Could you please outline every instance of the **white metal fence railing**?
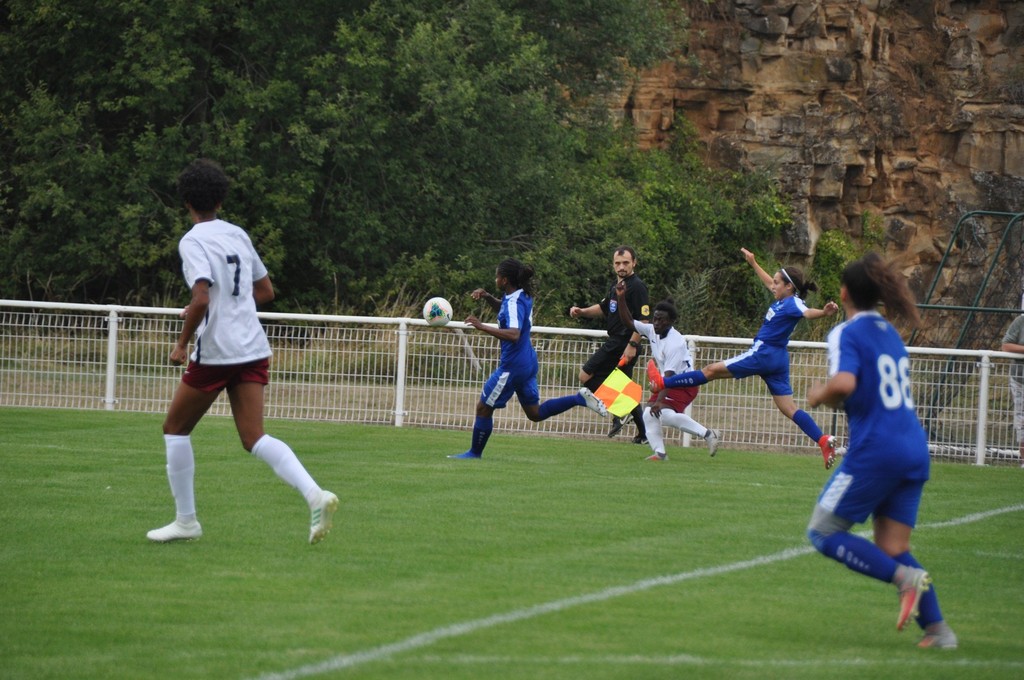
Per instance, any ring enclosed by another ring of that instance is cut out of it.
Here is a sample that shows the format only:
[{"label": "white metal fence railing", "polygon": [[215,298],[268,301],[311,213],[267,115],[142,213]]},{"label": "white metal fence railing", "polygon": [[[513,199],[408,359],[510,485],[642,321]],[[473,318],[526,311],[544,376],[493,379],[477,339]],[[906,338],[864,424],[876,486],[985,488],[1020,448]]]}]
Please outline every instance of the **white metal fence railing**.
[{"label": "white metal fence railing", "polygon": [[[430,328],[421,319],[261,313],[274,352],[267,398],[267,417],[454,429],[470,429],[481,384],[496,364],[498,342],[455,321],[444,328]],[[166,360],[180,329],[179,309],[48,303],[0,300],[0,407],[38,407],[163,412],[182,372]],[[1016,462],[1018,453],[1008,381],[1013,355],[999,352],[911,348],[915,398],[930,438],[933,457],[972,463]],[[726,447],[817,454],[817,447],[775,408],[760,379],[714,381],[703,388],[690,413],[702,424],[721,429]],[[535,327],[533,335],[541,366],[539,378],[542,400],[577,390],[579,368],[605,334],[591,330]],[[515,405],[496,416],[495,431],[603,439],[609,425],[587,409],[575,409],[542,423],[530,423]],[[790,344],[791,378],[798,404],[806,408],[805,395],[811,383],[826,378],[826,355],[824,343],[794,342]],[[698,367],[726,358],[749,346],[750,339],[689,336]],[[834,432],[842,445],[846,435],[845,416],[828,409],[807,409],[826,432]],[[216,402],[211,414],[228,415],[227,399]],[[681,435],[673,444],[689,445],[689,438]]]}]

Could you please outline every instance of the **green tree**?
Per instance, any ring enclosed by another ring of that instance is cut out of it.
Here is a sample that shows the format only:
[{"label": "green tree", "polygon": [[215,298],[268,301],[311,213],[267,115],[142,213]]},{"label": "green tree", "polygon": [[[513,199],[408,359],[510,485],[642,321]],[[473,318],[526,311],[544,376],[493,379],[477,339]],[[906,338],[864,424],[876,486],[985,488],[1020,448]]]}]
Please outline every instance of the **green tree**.
[{"label": "green tree", "polygon": [[[639,152],[629,130],[605,110],[639,68],[671,57],[681,46],[686,24],[677,4],[655,0],[532,1],[528,0],[374,0],[349,4],[318,0],[300,4],[118,0],[9,0],[0,19],[0,174],[0,265],[13,275],[0,280],[0,295],[17,297],[149,303],[184,296],[175,245],[189,225],[173,189],[176,174],[192,157],[218,159],[235,180],[223,216],[248,228],[273,274],[281,307],[374,313],[379,310],[414,312],[425,295],[444,294],[454,298],[492,280],[495,263],[510,254],[533,262],[540,273],[539,321],[562,321],[565,307],[600,295],[610,279],[610,249],[626,241],[641,251],[641,271],[657,296],[678,288],[682,272],[730,271],[739,245],[768,240],[785,216],[771,182],[761,175],[728,174],[702,167],[694,135],[685,130],[670,149]],[[738,304],[731,289],[713,298],[716,305]]]},{"label": "green tree", "polygon": [[[0,259],[15,276],[4,282],[3,294],[62,299],[149,301],[178,282],[175,242],[187,225],[172,186],[176,172],[198,154],[218,158],[239,181],[226,215],[286,215],[303,184],[285,148],[282,121],[297,113],[290,85],[302,68],[302,60],[268,60],[275,48],[289,55],[313,48],[334,3],[310,2],[298,9],[263,2],[239,7],[237,3],[141,2],[30,2],[11,0],[0,45],[0,151],[8,162],[0,175],[4,203],[0,228]],[[242,220],[261,243],[271,265],[279,263],[284,253],[278,245],[277,221]],[[292,27],[286,32],[268,30],[276,22]]]},{"label": "green tree", "polygon": [[551,102],[554,98],[547,59],[533,38],[521,30],[521,21],[488,3],[471,3],[406,27],[380,2],[361,15],[339,25],[334,48],[315,63],[301,135],[304,158],[322,169],[323,184],[316,189],[325,206],[316,231],[323,239],[313,260],[324,272],[333,270],[360,294],[381,293],[381,287],[396,287],[389,274],[397,258],[396,276],[405,272],[407,262],[423,257],[452,262],[462,255],[517,251],[558,201],[560,167],[566,163],[562,147],[564,132]]},{"label": "green tree", "polygon": [[[669,149],[641,151],[629,142],[629,130],[607,131],[602,136],[591,130],[586,146],[595,155],[577,171],[572,201],[563,202],[558,218],[541,239],[540,257],[546,290],[556,314],[573,304],[594,301],[603,295],[612,278],[611,253],[616,246],[627,243],[636,249],[640,257],[638,272],[645,281],[654,300],[671,296],[685,311],[700,312],[697,318],[683,320],[692,331],[707,334],[746,334],[763,312],[758,282],[753,282],[739,248],[772,241],[789,219],[789,211],[773,180],[764,173],[735,173],[704,167],[695,132],[684,124]],[[709,296],[713,309],[686,309],[690,285],[713,279],[716,287]],[[713,271],[711,279],[702,274]]]},{"label": "green tree", "polygon": [[553,59],[553,77],[573,99],[579,100],[616,91],[640,69],[660,63],[681,49],[688,20],[677,1],[657,0],[506,0],[505,5],[522,18],[526,29],[540,37]]}]

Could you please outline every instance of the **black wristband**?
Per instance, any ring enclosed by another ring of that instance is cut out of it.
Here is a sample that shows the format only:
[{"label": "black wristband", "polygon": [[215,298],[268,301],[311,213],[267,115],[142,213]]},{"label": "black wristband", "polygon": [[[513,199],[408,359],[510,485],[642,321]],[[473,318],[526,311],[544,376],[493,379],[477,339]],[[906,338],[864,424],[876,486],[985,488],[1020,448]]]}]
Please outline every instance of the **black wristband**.
[{"label": "black wristband", "polygon": [[636,341],[631,340],[627,343],[631,346],[638,349],[640,348],[640,343]]}]

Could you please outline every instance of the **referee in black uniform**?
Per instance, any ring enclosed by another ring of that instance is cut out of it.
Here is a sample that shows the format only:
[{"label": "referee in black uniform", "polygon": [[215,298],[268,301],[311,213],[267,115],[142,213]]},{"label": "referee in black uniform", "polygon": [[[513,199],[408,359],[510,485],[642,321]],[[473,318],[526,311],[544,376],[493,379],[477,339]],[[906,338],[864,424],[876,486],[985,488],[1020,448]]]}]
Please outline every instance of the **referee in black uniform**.
[{"label": "referee in black uniform", "polygon": [[[609,338],[599,349],[594,352],[581,369],[580,382],[594,393],[623,358],[626,362],[619,368],[630,377],[639,356],[641,335],[633,329],[624,327],[617,312],[617,299],[615,288],[618,281],[624,281],[626,286],[625,298],[631,314],[635,320],[649,322],[650,314],[649,294],[645,284],[634,272],[637,262],[636,251],[631,247],[623,245],[615,249],[613,257],[613,268],[617,278],[602,301],[586,307],[571,306],[569,313],[572,318],[597,318],[604,317]],[[641,404],[636,406],[626,419],[632,418],[638,432],[632,441],[637,444],[643,444],[647,442]],[[624,421],[615,417],[608,436],[613,437],[622,429]]]}]

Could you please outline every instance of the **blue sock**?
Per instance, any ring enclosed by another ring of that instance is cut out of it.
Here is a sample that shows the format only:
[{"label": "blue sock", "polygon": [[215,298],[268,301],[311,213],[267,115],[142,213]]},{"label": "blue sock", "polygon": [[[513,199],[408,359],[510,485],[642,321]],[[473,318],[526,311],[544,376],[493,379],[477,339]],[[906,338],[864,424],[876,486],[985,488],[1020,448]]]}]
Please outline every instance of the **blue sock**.
[{"label": "blue sock", "polygon": [[549,399],[541,403],[539,407],[539,415],[541,421],[560,414],[572,408],[585,405],[585,399],[578,394]]},{"label": "blue sock", "polygon": [[470,451],[478,455],[482,455],[484,448],[493,429],[493,419],[489,417],[486,418],[477,416],[475,420]]},{"label": "blue sock", "polygon": [[891,584],[899,563],[871,541],[847,532],[838,532],[825,536],[815,535],[817,532],[811,532],[811,539],[817,549],[824,555],[844,564],[847,568],[870,577]]},{"label": "blue sock", "polygon": [[817,444],[823,433],[820,428],[809,414],[802,410],[797,410],[792,417],[793,422],[799,426],[801,430]]},{"label": "blue sock", "polygon": [[665,388],[678,387],[698,386],[706,384],[708,381],[702,371],[694,370],[664,378]]},{"label": "blue sock", "polygon": [[[944,620],[940,609],[934,584],[921,597],[919,605],[919,615],[916,620],[922,629],[929,625]],[[923,568],[915,559],[909,551],[895,557],[896,561],[903,565],[919,568]]]}]

